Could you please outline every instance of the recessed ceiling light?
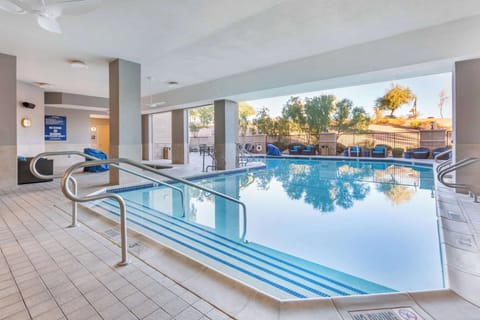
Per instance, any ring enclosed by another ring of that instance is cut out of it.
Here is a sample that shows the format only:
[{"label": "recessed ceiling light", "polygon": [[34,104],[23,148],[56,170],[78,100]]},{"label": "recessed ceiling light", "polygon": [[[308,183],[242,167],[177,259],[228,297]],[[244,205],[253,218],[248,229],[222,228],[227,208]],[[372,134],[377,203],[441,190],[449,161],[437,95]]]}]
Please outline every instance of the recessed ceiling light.
[{"label": "recessed ceiling light", "polygon": [[169,87],[174,87],[178,86],[179,83],[176,81],[168,81],[167,84]]},{"label": "recessed ceiling light", "polygon": [[164,101],[158,101],[160,102],[155,102],[147,104],[148,107],[153,108],[161,106],[167,103]]},{"label": "recessed ceiling light", "polygon": [[88,69],[88,65],[84,62],[80,60],[69,60],[69,63],[72,68],[83,69]]},{"label": "recessed ceiling light", "polygon": [[53,87],[53,84],[48,83],[44,82],[34,82],[33,84],[42,88],[49,88]]}]

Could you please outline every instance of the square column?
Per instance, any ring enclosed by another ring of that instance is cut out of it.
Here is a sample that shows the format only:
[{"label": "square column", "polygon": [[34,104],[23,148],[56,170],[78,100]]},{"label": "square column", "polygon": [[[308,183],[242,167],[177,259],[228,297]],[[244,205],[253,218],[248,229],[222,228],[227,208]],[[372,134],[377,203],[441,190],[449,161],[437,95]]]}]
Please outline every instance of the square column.
[{"label": "square column", "polygon": [[0,171],[2,174],[0,181],[0,189],[5,188],[11,188],[17,186],[17,91],[16,58],[15,56],[0,54],[0,109],[2,112],[0,119]]},{"label": "square column", "polygon": [[178,110],[171,111],[172,123],[172,164],[186,164],[189,162],[188,145],[188,115],[187,110],[183,109]]},{"label": "square column", "polygon": [[152,123],[153,121],[152,116],[147,114],[148,115],[143,115],[141,116],[142,120],[142,146],[143,144],[142,151],[142,160],[151,160],[152,158],[152,145],[153,141],[152,132]]},{"label": "square column", "polygon": [[[129,158],[139,162],[142,158],[141,112],[141,69],[140,64],[119,59],[112,61],[109,65],[110,97],[109,101],[110,105],[110,158]],[[112,168],[110,170],[110,184],[120,184],[120,179],[119,170]]]},{"label": "square column", "polygon": [[[473,156],[480,157],[480,128],[479,124],[480,118],[480,59],[461,61],[455,63],[454,76],[453,115],[453,138],[454,142],[453,157],[454,162]],[[480,182],[480,165],[476,164],[459,169],[455,172],[456,182],[477,187],[477,193]],[[459,189],[460,193],[467,191]]]},{"label": "square column", "polygon": [[214,141],[215,147],[216,169],[221,170],[233,169],[238,167],[237,149],[238,125],[238,103],[230,100],[218,100],[214,102],[214,116],[215,124]]}]

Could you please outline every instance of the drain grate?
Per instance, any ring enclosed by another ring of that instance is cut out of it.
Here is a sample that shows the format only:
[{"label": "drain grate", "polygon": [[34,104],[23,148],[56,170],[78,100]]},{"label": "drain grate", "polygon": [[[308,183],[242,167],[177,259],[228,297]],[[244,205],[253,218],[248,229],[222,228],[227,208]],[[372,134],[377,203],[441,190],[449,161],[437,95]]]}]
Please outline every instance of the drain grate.
[{"label": "drain grate", "polygon": [[353,320],[426,320],[416,313],[413,309],[409,307],[404,308],[398,308],[375,310],[353,311],[349,312]]},{"label": "drain grate", "polygon": [[114,238],[120,235],[120,232],[114,229],[109,229],[105,231],[104,230],[104,234],[105,234],[110,237],[113,238]]}]

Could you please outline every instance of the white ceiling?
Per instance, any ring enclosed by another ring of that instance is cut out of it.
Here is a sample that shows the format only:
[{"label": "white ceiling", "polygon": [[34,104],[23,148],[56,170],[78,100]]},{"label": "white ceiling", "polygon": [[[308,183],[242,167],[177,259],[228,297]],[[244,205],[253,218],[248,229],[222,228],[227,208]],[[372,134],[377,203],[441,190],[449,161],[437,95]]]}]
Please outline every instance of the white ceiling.
[{"label": "white ceiling", "polygon": [[[103,0],[102,6],[93,12],[79,16],[63,16],[59,20],[64,31],[62,35],[47,32],[37,26],[33,15],[14,15],[0,11],[0,52],[17,56],[18,79],[27,82],[41,81],[55,84],[51,90],[108,97],[108,62],[116,57],[140,63],[142,67],[142,96],[169,91],[167,81],[178,81],[184,90],[191,86],[216,80],[294,60],[325,54],[334,50],[357,46],[417,30],[480,15],[480,1],[474,0],[285,0],[142,0],[135,1],[118,0]],[[71,68],[67,62],[70,58],[84,60],[90,66],[87,70]],[[146,76],[153,76],[153,81],[146,80]]]}]

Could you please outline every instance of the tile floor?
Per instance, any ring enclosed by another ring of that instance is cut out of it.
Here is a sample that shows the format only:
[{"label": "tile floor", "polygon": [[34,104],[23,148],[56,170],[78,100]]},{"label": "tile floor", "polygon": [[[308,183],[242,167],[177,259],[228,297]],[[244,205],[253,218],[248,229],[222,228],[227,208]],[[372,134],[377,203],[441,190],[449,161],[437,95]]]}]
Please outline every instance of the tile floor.
[{"label": "tile floor", "polygon": [[0,192],[0,319],[179,319],[231,319],[227,315],[157,271],[132,257],[130,265],[123,267],[114,267],[119,260],[119,251],[117,246],[85,227],[67,228],[70,218],[53,204],[65,201],[56,183],[42,183]]}]

